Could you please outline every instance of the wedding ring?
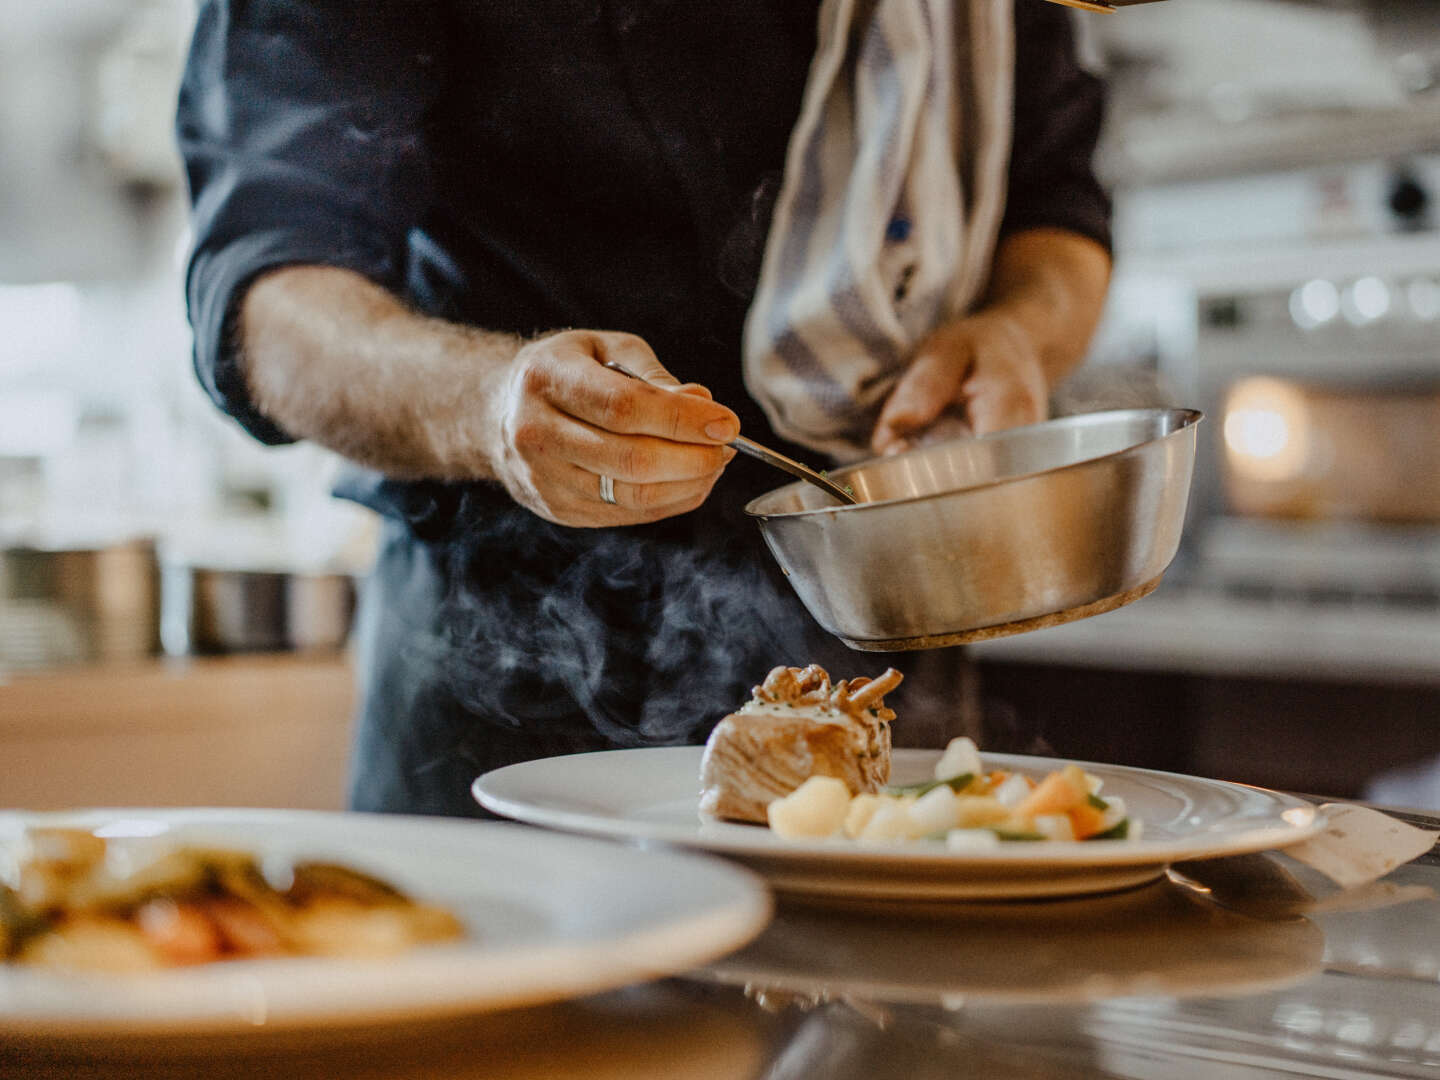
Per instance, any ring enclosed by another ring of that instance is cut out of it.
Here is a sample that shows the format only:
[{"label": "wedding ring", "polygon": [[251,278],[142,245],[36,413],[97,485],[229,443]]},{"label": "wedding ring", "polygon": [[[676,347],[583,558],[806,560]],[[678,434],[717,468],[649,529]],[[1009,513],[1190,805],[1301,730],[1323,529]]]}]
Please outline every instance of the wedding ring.
[{"label": "wedding ring", "polygon": [[618,505],[614,491],[614,482],[612,478],[602,473],[599,477],[600,499],[604,502],[611,505]]}]

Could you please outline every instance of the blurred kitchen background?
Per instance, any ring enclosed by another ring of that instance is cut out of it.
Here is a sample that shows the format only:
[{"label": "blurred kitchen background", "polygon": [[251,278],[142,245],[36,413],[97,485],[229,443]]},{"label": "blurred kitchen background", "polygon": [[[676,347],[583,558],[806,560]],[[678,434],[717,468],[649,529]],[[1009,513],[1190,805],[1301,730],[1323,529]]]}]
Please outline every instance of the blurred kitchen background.
[{"label": "blurred kitchen background", "polygon": [[[978,697],[990,722],[1034,734],[1036,749],[1334,795],[1440,808],[1440,67],[1440,13],[1434,0],[1169,0],[1108,15],[1077,14],[1085,54],[1114,87],[1100,165],[1116,196],[1116,274],[1110,305],[1086,367],[1056,394],[1060,410],[1165,402],[1206,411],[1185,547],[1159,591],[1131,607],[1091,620],[973,647]],[[261,449],[208,405],[192,376],[180,278],[186,235],[184,185],[171,134],[175,91],[194,13],[192,0],[0,0],[0,806],[159,802],[339,806],[352,689],[344,648],[356,577],[366,570],[375,524],[366,512],[328,496],[333,459],[314,447]]]}]

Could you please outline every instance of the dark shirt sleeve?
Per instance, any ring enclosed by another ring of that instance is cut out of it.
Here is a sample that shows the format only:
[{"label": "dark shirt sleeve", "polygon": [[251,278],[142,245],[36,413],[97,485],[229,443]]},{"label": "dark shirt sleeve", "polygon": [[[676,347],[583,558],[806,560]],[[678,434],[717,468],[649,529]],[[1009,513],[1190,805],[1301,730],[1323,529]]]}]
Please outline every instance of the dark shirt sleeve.
[{"label": "dark shirt sleeve", "polygon": [[1091,238],[1111,249],[1111,202],[1093,169],[1093,157],[1103,118],[1105,87],[1103,81],[1080,66],[1076,53],[1071,11],[1040,0],[1015,0],[1016,51],[1015,117],[1006,214],[1001,224],[1001,236],[1028,228],[1057,226]]},{"label": "dark shirt sleeve", "polygon": [[274,445],[292,438],[257,410],[249,396],[230,337],[232,315],[245,287],[259,272],[285,264],[318,263],[350,268],[398,291],[403,281],[407,237],[428,204],[422,121],[438,83],[433,4],[382,0],[206,0],[200,11],[179,96],[177,132],[193,205],[193,240],[185,283],[197,374],[213,400],[258,439]]}]

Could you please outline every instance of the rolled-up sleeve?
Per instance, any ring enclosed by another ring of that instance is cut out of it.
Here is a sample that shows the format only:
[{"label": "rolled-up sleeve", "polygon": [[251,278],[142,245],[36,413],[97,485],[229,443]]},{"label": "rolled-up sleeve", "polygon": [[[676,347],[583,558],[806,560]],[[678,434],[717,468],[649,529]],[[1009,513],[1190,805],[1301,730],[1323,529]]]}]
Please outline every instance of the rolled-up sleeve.
[{"label": "rolled-up sleeve", "polygon": [[1001,228],[1003,235],[1034,227],[1060,227],[1089,237],[1111,249],[1111,201],[1094,170],[1093,159],[1104,116],[1105,85],[1102,80],[1084,69],[1078,61],[1070,10],[1035,0],[1023,0],[1016,4],[1016,72],[1015,115],[1007,208]]},{"label": "rolled-up sleeve", "polygon": [[314,263],[349,268],[397,291],[403,285],[407,239],[429,203],[424,121],[439,82],[441,61],[432,5],[400,2],[337,0],[207,0],[199,14],[178,102],[177,133],[192,202],[192,243],[186,277],[186,299],[194,337],[194,362],[200,381],[217,405],[259,440],[276,445],[292,438],[255,408],[237,360],[231,326],[236,304],[255,275],[283,264]]}]

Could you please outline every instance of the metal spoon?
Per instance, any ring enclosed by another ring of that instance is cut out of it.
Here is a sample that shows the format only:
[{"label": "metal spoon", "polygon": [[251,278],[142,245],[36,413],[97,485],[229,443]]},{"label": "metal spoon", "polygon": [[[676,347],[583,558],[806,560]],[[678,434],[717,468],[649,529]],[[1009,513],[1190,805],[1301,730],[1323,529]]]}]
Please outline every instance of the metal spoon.
[{"label": "metal spoon", "polygon": [[[729,445],[739,451],[819,487],[843,504],[854,505],[860,502],[847,488],[835,483],[826,476],[787,456],[743,436],[737,436]],[[648,381],[613,361],[606,361],[604,366],[628,377],[642,381]]]}]

